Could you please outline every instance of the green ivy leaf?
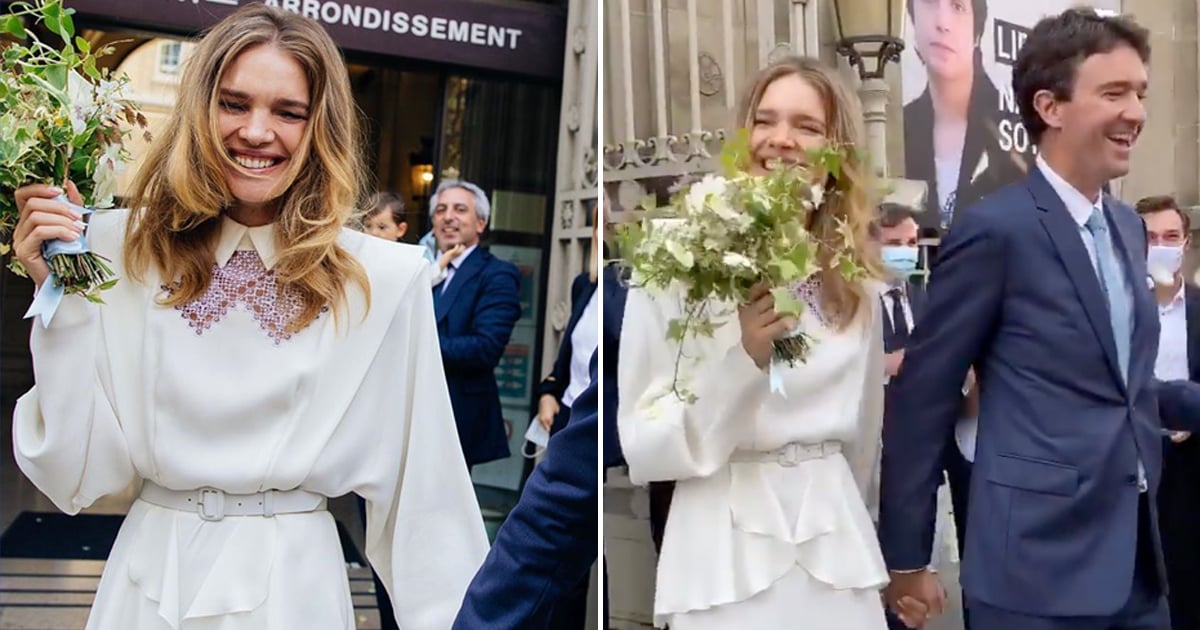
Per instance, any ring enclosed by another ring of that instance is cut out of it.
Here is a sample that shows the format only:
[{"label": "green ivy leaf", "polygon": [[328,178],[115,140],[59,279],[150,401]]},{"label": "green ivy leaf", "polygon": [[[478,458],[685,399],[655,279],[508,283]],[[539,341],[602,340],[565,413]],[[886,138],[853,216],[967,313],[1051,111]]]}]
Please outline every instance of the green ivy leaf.
[{"label": "green ivy leaf", "polygon": [[667,338],[672,341],[679,342],[683,341],[686,330],[685,319],[673,319],[668,322]]},{"label": "green ivy leaf", "polygon": [[59,33],[65,42],[71,42],[74,37],[76,32],[72,17],[71,16],[72,11],[67,11],[62,13]]},{"label": "green ivy leaf", "polygon": [[46,27],[53,32],[61,35],[62,30],[61,9],[58,5],[52,3],[47,5],[43,9],[43,17]]},{"label": "green ivy leaf", "polygon": [[776,287],[770,291],[775,300],[775,305],[774,310],[781,315],[799,316],[804,308],[804,303],[796,298],[788,287]]},{"label": "green ivy leaf", "polygon": [[75,44],[78,49],[81,53],[85,55],[89,54],[91,50],[91,46],[90,42],[86,38],[76,36],[75,40]]},{"label": "green ivy leaf", "polygon": [[773,260],[771,264],[778,269],[781,278],[787,279],[797,277],[800,273],[800,268],[794,263],[792,261],[785,258],[778,258]]},{"label": "green ivy leaf", "polygon": [[21,18],[15,15],[7,15],[0,24],[0,31],[22,40],[27,39],[27,34],[24,28]]},{"label": "green ivy leaf", "polygon": [[64,64],[55,64],[44,68],[44,76],[47,82],[61,94],[57,94],[65,103],[68,81],[68,66]]}]

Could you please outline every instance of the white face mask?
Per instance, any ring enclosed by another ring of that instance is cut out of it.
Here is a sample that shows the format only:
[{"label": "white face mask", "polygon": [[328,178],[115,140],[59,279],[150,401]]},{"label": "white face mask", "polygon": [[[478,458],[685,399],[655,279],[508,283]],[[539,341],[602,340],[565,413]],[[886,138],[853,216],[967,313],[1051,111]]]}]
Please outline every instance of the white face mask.
[{"label": "white face mask", "polygon": [[1161,284],[1170,284],[1174,282],[1174,277],[1179,271],[1182,265],[1183,257],[1183,246],[1159,246],[1149,247],[1147,258],[1148,272],[1155,281]]}]

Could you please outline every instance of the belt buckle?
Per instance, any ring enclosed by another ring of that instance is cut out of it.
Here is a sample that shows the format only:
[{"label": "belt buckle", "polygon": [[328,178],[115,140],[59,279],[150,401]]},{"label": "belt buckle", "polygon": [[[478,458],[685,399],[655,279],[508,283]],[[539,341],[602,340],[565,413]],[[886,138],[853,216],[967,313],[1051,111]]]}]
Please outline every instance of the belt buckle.
[{"label": "belt buckle", "polygon": [[199,516],[202,520],[209,521],[222,521],[225,517],[225,493],[218,489],[208,487],[198,490],[197,511]]},{"label": "belt buckle", "polygon": [[799,453],[798,444],[794,443],[789,443],[779,450],[778,463],[783,467],[794,467],[798,465],[799,461]]}]

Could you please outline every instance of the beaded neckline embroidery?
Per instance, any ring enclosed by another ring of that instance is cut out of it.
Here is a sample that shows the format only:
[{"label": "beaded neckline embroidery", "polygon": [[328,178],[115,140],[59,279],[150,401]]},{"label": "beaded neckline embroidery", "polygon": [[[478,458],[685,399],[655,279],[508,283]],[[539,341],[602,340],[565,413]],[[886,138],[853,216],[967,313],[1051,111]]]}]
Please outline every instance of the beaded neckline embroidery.
[{"label": "beaded neckline embroidery", "polygon": [[793,296],[805,303],[806,310],[812,314],[823,327],[829,327],[830,325],[821,307],[820,293],[822,284],[819,277],[813,276],[807,280],[794,284],[791,288]]},{"label": "beaded neckline embroidery", "polygon": [[[199,337],[225,317],[232,308],[245,307],[277,346],[295,334],[286,328],[305,309],[299,291],[291,286],[280,290],[274,271],[266,269],[256,252],[249,250],[234,251],[224,268],[214,263],[211,282],[205,294],[196,300],[175,307]],[[170,294],[177,290],[177,285],[163,285],[162,289]],[[328,306],[320,312],[327,312]]]}]

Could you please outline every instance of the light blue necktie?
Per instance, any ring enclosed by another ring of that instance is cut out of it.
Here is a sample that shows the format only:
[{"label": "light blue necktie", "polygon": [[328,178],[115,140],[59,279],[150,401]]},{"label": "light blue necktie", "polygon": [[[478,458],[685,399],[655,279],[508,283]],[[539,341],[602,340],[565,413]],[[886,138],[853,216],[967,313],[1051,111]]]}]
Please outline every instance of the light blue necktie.
[{"label": "light blue necktie", "polygon": [[1086,227],[1093,236],[1096,256],[1096,265],[1101,287],[1107,297],[1112,330],[1114,337],[1122,379],[1127,383],[1131,337],[1130,323],[1131,317],[1130,306],[1121,267],[1117,260],[1107,222],[1101,208],[1094,208],[1086,223]]}]

